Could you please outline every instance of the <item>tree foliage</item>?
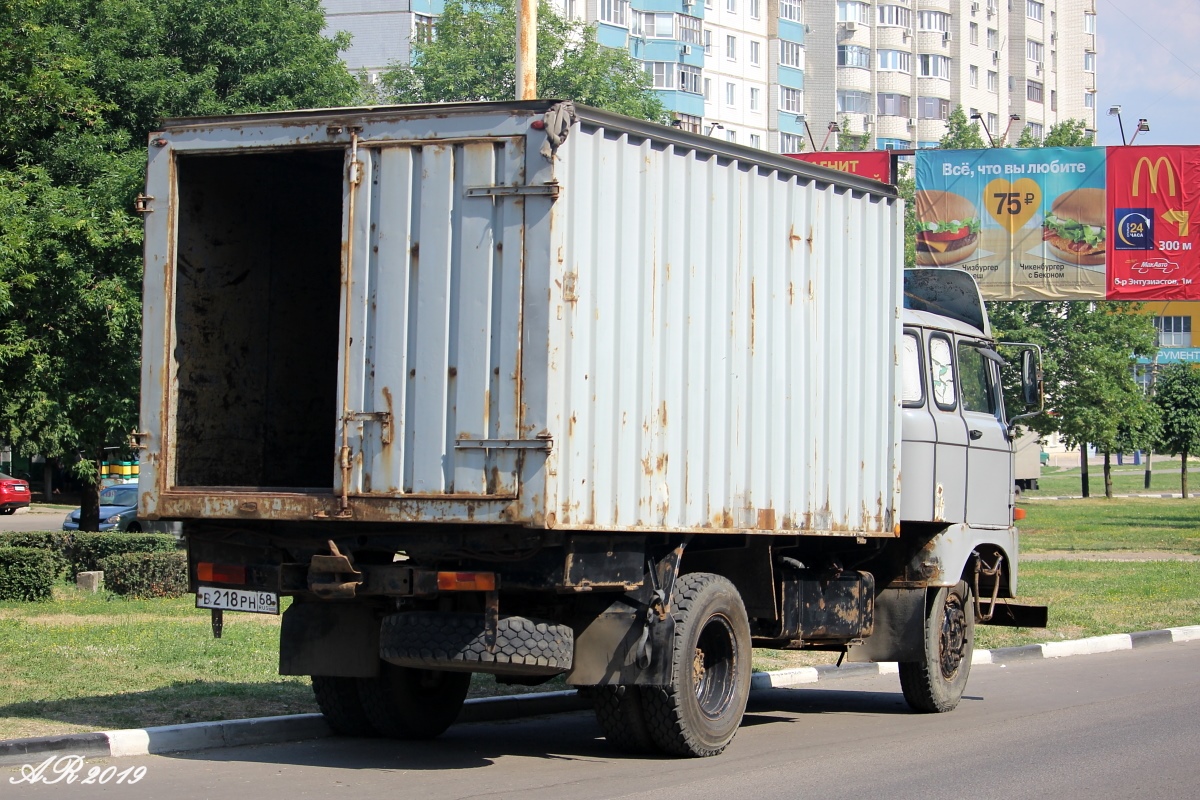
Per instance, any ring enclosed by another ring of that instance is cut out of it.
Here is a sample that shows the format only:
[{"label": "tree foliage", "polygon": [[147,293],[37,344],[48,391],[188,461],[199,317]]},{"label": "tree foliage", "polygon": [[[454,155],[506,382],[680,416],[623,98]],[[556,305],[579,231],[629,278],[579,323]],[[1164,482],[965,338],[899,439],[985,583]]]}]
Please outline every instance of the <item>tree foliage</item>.
[{"label": "tree foliage", "polygon": [[1161,412],[1162,426],[1159,448],[1173,455],[1182,455],[1181,478],[1183,496],[1188,498],[1188,483],[1187,460],[1189,455],[1200,452],[1200,373],[1192,364],[1180,363],[1165,367],[1155,381],[1154,403]]},{"label": "tree foliage", "polygon": [[947,124],[947,132],[939,141],[939,147],[943,149],[980,149],[988,146],[981,133],[979,124],[968,119],[961,105],[956,105],[950,114]]},{"label": "tree foliage", "polygon": [[0,440],[10,440],[22,454],[79,460],[76,471],[93,489],[85,494],[83,526],[95,529],[98,487],[95,463],[109,446],[120,446],[137,419],[142,222],[131,209],[143,182],[146,139],[161,117],[346,104],[356,99],[357,83],[337,57],[349,40],[322,36],[325,17],[317,0],[233,0],[217,3],[133,0],[8,0],[0,14],[0,176],[0,414]]},{"label": "tree foliage", "polygon": [[[443,14],[437,19],[432,40],[414,43],[411,65],[393,65],[381,79],[381,98],[389,102],[420,103],[455,101],[508,100],[516,96],[514,57],[516,46],[516,0],[447,0]],[[640,63],[625,50],[603,47],[597,42],[595,26],[563,18],[544,0],[539,1],[537,43],[538,96],[568,99],[628,115],[667,124],[669,117]]]},{"label": "tree foliage", "polygon": [[[1024,302],[988,303],[991,320],[999,338],[1039,344],[1042,348],[1047,413],[1032,418],[1026,423],[1041,435],[1058,431],[1069,446],[1085,449],[1092,443],[1105,453],[1119,452],[1131,442],[1147,447],[1157,431],[1157,416],[1132,377],[1136,356],[1152,357],[1156,349],[1156,331],[1151,317],[1140,313],[1141,304],[1109,302]],[[1085,476],[1083,492],[1089,494]]]},{"label": "tree foliage", "polygon": [[1039,139],[1033,135],[1032,128],[1028,125],[1024,127],[1016,146],[1020,148],[1063,147],[1078,147],[1093,146],[1093,137],[1086,129],[1086,123],[1080,119],[1069,119],[1052,125],[1043,139]]}]

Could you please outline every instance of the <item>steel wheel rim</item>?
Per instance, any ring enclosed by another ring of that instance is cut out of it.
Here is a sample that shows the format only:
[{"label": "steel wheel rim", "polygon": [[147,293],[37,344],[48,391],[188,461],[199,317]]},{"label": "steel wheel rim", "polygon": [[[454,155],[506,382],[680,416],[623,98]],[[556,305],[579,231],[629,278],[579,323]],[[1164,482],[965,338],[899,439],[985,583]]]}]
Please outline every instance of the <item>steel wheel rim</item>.
[{"label": "steel wheel rim", "polygon": [[956,676],[963,660],[966,643],[966,617],[961,598],[956,593],[950,592],[946,599],[939,636],[939,656],[940,668],[943,678],[950,680]]},{"label": "steel wheel rim", "polygon": [[723,615],[715,615],[706,622],[697,639],[691,667],[695,694],[700,710],[708,719],[719,719],[729,706],[735,693],[738,646],[732,623]]}]

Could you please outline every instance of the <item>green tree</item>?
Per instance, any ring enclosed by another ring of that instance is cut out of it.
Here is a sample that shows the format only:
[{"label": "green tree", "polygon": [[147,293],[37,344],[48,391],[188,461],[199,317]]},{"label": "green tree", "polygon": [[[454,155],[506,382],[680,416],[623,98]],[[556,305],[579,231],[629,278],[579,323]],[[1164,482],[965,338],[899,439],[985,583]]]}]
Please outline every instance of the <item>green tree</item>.
[{"label": "green tree", "polygon": [[867,130],[858,134],[850,132],[851,125],[849,117],[843,117],[842,123],[839,127],[839,131],[837,151],[863,151],[870,148],[871,138],[871,133]]},{"label": "green tree", "polygon": [[[1020,302],[988,303],[990,317],[999,339],[1037,343],[1042,347],[1047,412],[1023,422],[1042,435],[1058,431],[1070,446],[1077,446],[1081,449],[1082,494],[1090,495],[1086,455],[1090,443],[1106,453],[1106,484],[1110,488],[1111,474],[1108,468],[1107,455],[1122,450],[1128,441],[1146,446],[1156,427],[1155,414],[1148,409],[1132,374],[1136,356],[1154,356],[1157,335],[1151,317],[1140,313],[1141,304],[1108,302]],[[1013,387],[1007,387],[1008,407],[1016,408]]]},{"label": "green tree", "polygon": [[[515,0],[448,0],[429,41],[414,43],[411,65],[393,65],[381,78],[381,97],[388,102],[500,101],[512,99],[516,95],[514,68],[516,29]],[[569,99],[619,113],[663,123],[670,119],[642,66],[625,49],[605,48],[597,42],[595,26],[562,18],[546,0],[539,0],[537,44],[538,95]]]},{"label": "green tree", "polygon": [[1033,135],[1031,126],[1025,126],[1017,143],[1017,148],[1062,147],[1072,147],[1093,146],[1093,136],[1087,132],[1084,121],[1079,119],[1069,119],[1051,126],[1044,139],[1039,140]]},{"label": "green tree", "polygon": [[137,419],[141,280],[141,220],[133,212],[133,201],[142,186],[147,136],[162,117],[347,104],[357,99],[357,82],[337,57],[349,39],[322,36],[325,18],[317,0],[240,0],[198,4],[181,0],[9,0],[0,15],[0,175],[0,387],[0,439],[10,440],[20,452],[70,462],[85,485],[82,528],[95,530],[98,524],[98,462],[109,448],[122,448]]},{"label": "green tree", "polygon": [[896,186],[899,194],[905,203],[904,234],[905,251],[904,256],[904,267],[910,268],[915,266],[916,238],[918,231],[918,224],[915,203],[915,171],[910,164],[901,162],[897,166]]},{"label": "green tree", "polygon": [[939,141],[939,149],[980,149],[988,146],[980,131],[980,126],[975,122],[969,120],[961,105],[956,105],[950,114],[947,124],[947,132]]},{"label": "green tree", "polygon": [[1179,363],[1164,367],[1155,380],[1154,401],[1161,413],[1162,425],[1159,449],[1171,454],[1182,456],[1181,485],[1183,496],[1188,498],[1188,456],[1200,452],[1200,372],[1191,364]]}]

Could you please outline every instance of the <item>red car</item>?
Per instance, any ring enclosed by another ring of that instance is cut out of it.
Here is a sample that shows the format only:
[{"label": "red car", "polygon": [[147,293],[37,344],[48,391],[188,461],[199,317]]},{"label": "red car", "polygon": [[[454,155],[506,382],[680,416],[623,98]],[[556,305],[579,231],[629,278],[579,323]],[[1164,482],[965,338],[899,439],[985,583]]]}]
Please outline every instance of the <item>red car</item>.
[{"label": "red car", "polygon": [[12,515],[18,508],[29,507],[31,500],[31,495],[28,482],[22,479],[17,479],[0,472],[0,515]]}]

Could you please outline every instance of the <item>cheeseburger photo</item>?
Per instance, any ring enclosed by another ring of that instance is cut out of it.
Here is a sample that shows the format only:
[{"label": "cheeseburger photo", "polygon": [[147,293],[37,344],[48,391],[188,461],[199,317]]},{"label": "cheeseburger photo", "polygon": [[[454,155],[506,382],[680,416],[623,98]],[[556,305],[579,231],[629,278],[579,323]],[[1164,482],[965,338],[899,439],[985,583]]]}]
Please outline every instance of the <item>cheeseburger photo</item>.
[{"label": "cheeseburger photo", "polygon": [[1057,197],[1044,221],[1043,238],[1051,255],[1059,261],[1082,265],[1102,265],[1105,261],[1105,224],[1106,202],[1104,190],[1096,188],[1084,188],[1065,192]]},{"label": "cheeseburger photo", "polygon": [[954,193],[937,190],[923,190],[916,192],[915,199],[918,227],[916,238],[916,264],[926,266],[947,266],[967,260],[978,250],[980,223],[975,206],[963,196]]}]

